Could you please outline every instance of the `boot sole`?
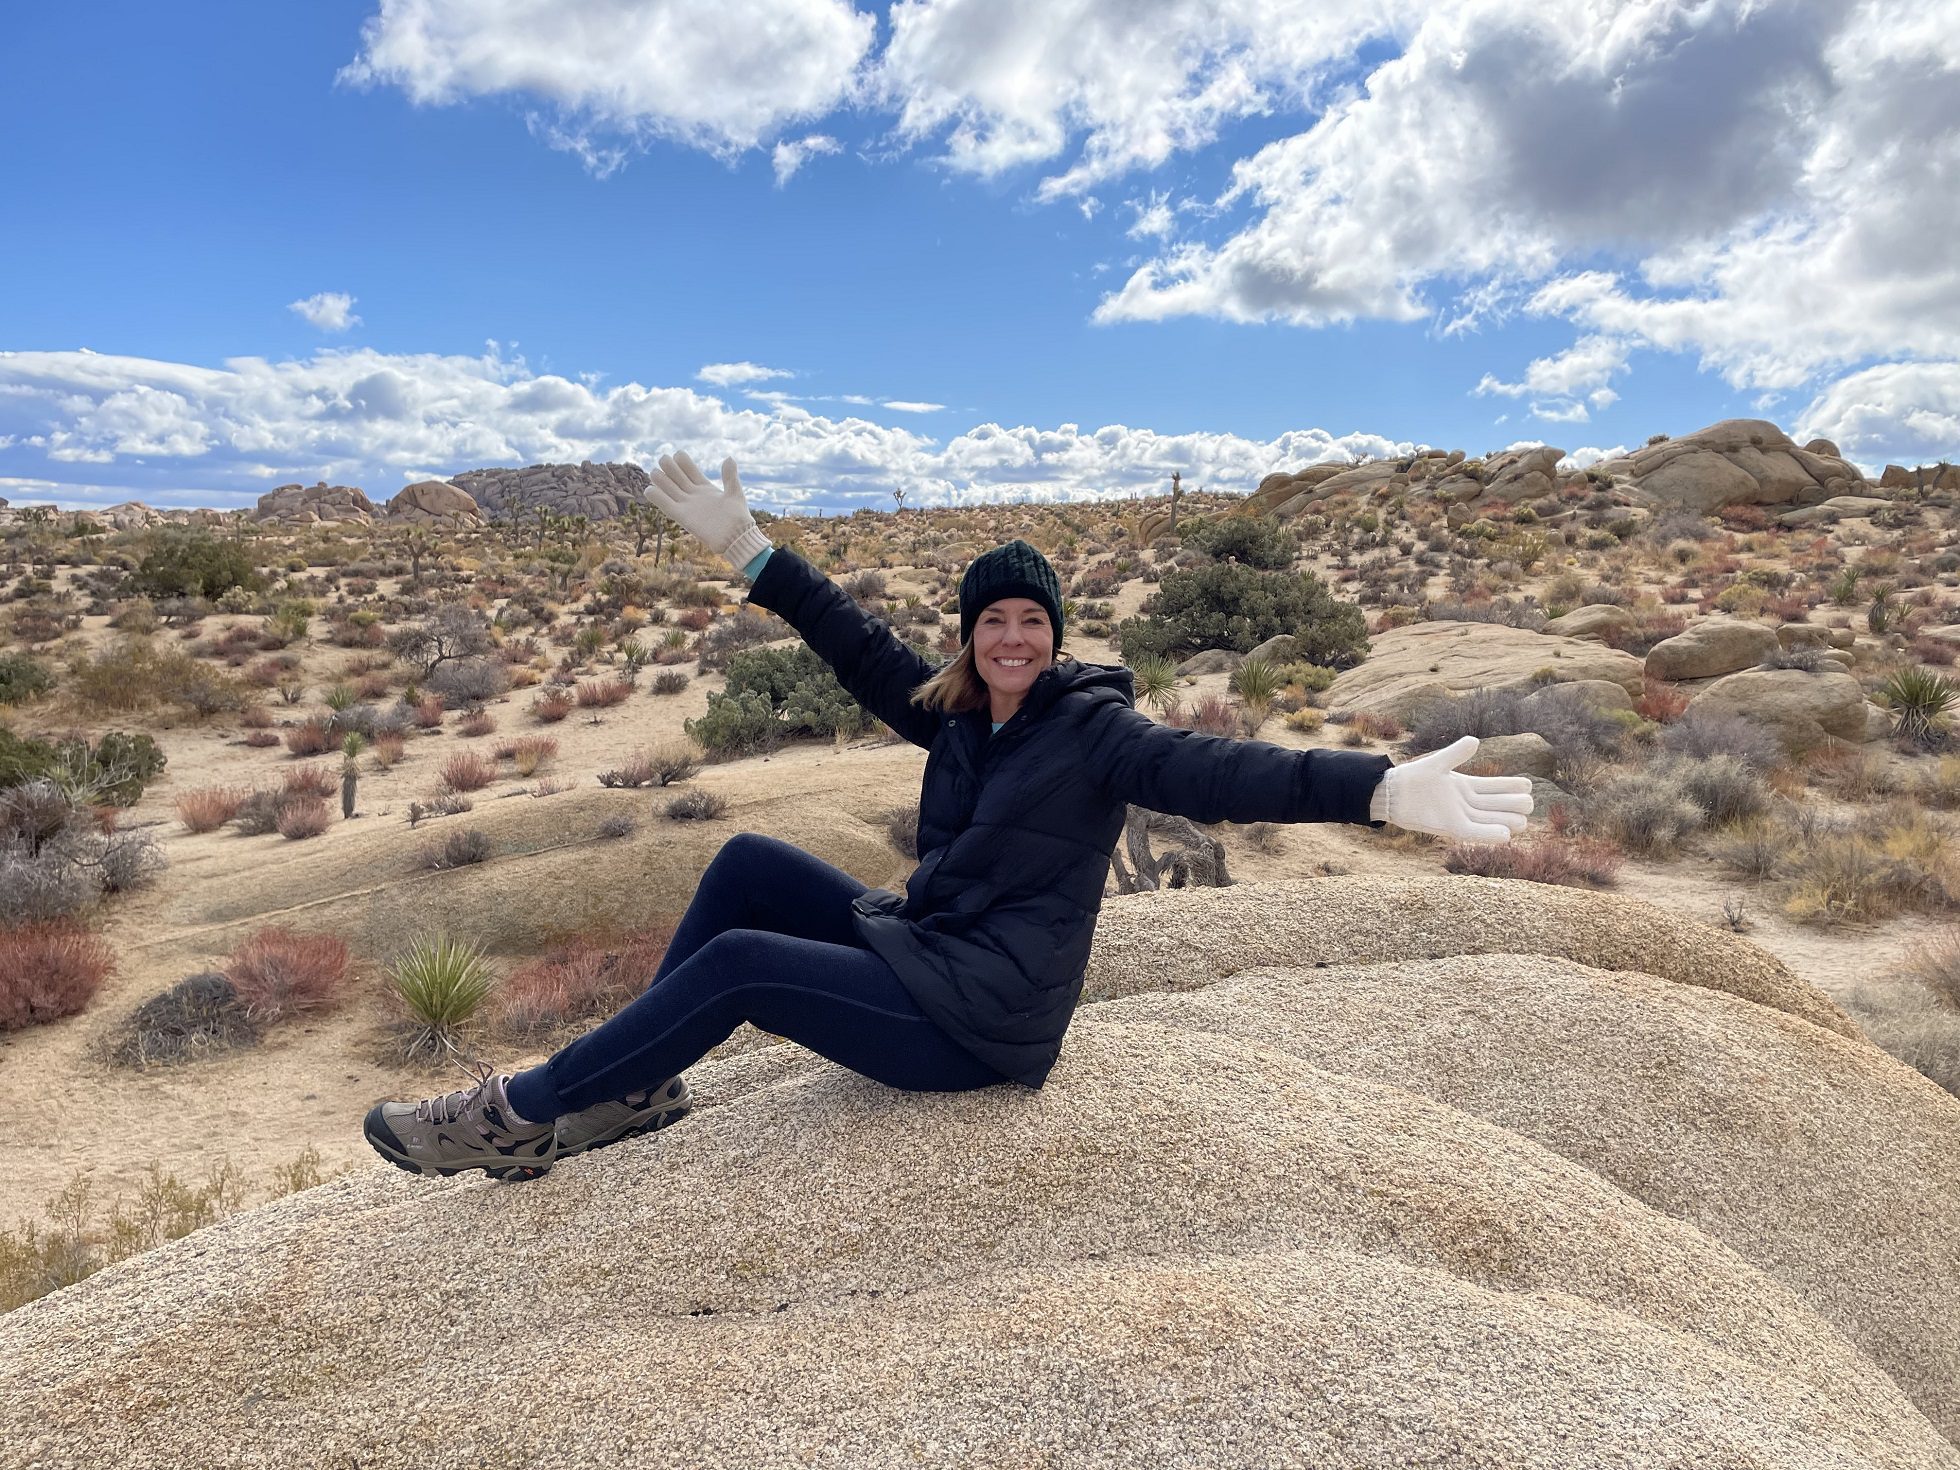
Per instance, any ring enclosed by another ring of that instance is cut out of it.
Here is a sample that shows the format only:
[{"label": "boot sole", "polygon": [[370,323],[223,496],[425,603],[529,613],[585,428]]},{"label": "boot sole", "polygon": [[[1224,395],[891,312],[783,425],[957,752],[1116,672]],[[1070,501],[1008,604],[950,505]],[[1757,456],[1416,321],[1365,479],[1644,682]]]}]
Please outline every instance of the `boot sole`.
[{"label": "boot sole", "polygon": [[488,1163],[441,1166],[422,1163],[399,1152],[380,1139],[364,1124],[363,1134],[366,1140],[384,1160],[405,1171],[426,1177],[451,1177],[467,1172],[482,1171],[492,1179],[526,1181],[543,1177],[560,1155],[542,1166],[521,1164],[497,1165]]}]

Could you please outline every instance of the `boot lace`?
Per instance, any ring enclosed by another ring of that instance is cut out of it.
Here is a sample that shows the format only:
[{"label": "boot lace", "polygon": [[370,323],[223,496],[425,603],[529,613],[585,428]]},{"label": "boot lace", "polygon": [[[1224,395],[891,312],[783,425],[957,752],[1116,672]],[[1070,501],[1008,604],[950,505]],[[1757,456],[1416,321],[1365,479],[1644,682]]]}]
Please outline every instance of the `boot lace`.
[{"label": "boot lace", "polygon": [[443,1124],[453,1123],[477,1103],[496,1076],[494,1069],[480,1063],[482,1072],[471,1072],[469,1068],[465,1068],[475,1079],[473,1086],[419,1102],[416,1108],[416,1117],[421,1121]]}]

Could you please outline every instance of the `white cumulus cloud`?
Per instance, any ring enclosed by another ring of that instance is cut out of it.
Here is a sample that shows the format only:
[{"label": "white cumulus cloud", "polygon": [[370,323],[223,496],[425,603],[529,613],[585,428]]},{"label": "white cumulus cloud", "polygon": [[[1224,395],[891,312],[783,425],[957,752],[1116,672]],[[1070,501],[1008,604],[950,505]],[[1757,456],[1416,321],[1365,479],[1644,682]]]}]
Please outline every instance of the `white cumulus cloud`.
[{"label": "white cumulus cloud", "polygon": [[350,294],[338,292],[323,292],[289,303],[288,308],[321,330],[332,332],[346,331],[362,319],[351,311],[356,299]]},{"label": "white cumulus cloud", "polygon": [[793,373],[787,370],[774,369],[748,361],[710,364],[703,367],[696,374],[697,380],[721,387],[725,387],[766,380],[793,377]]}]

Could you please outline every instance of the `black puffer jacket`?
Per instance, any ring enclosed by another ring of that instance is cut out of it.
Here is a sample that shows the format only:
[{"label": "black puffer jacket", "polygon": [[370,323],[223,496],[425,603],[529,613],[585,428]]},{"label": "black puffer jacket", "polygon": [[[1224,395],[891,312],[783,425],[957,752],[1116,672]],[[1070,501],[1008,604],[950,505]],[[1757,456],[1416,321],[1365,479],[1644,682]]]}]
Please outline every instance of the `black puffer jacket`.
[{"label": "black puffer jacket", "polygon": [[1370,799],[1390,759],[1358,752],[1300,751],[1169,728],[1135,710],[1130,670],[1065,659],[1038,675],[1017,713],[995,734],[986,709],[946,716],[910,703],[908,694],[938,671],[805,560],[779,546],[760,570],[747,600],[781,615],[831,667],[842,684],[864,707],[910,742],[928,750],[919,811],[919,862],[901,895],[873,888],[854,902],[854,923],[866,943],[889,963],[926,1015],[971,1053],[1009,1078],[1038,1088],[1052,1068],[1077,1001],[1114,847],[1130,804],[1199,821],[1367,822]]}]

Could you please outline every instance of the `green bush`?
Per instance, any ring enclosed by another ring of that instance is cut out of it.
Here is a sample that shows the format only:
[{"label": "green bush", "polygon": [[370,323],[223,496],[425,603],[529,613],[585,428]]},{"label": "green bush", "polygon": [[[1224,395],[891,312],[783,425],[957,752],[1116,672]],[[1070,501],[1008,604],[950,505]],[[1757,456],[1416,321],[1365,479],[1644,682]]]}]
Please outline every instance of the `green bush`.
[{"label": "green bush", "polygon": [[137,591],[150,596],[217,598],[236,586],[259,592],[264,586],[243,546],[193,531],[163,534],[139,564],[133,579]]},{"label": "green bush", "polygon": [[474,1016],[493,988],[494,978],[481,949],[472,943],[438,935],[418,938],[387,967],[387,980],[403,1004],[416,1026],[404,1049],[411,1055],[422,1052],[440,1054],[457,1052],[461,1027]]},{"label": "green bush", "polygon": [[0,654],[0,704],[19,704],[52,688],[55,682],[53,675],[39,662],[26,654]]},{"label": "green bush", "polygon": [[146,784],[161,772],[167,760],[149,735],[110,731],[92,748],[85,738],[75,737],[50,743],[17,736],[0,726],[0,788],[18,786],[37,779],[50,779],[69,790],[91,793],[96,800],[125,807],[139,799]]},{"label": "green bush", "polygon": [[1359,607],[1335,599],[1324,583],[1312,575],[1265,571],[1235,563],[1222,563],[1165,574],[1156,593],[1143,604],[1144,617],[1125,620],[1116,631],[1122,658],[1133,666],[1138,658],[1157,655],[1179,660],[1204,649],[1224,648],[1243,653],[1277,634],[1294,634],[1298,658],[1340,669],[1357,663],[1368,651],[1365,620]]},{"label": "green bush", "polygon": [[714,758],[721,759],[773,751],[783,743],[785,728],[766,695],[756,692],[733,695],[717,691],[709,695],[706,712],[701,717],[683,722],[685,731]]},{"label": "green bush", "polygon": [[1198,522],[1183,537],[1184,546],[1195,549],[1219,562],[1232,561],[1263,570],[1282,571],[1292,568],[1298,558],[1298,543],[1286,528],[1270,520],[1241,516]]},{"label": "green bush", "polygon": [[[830,737],[840,731],[849,737],[870,729],[872,717],[839,682],[827,663],[805,643],[792,648],[763,648],[744,650],[729,658],[724,696],[758,695],[768,700],[772,714],[779,717],[783,733],[802,733]],[[716,697],[710,696],[711,711]]]}]

